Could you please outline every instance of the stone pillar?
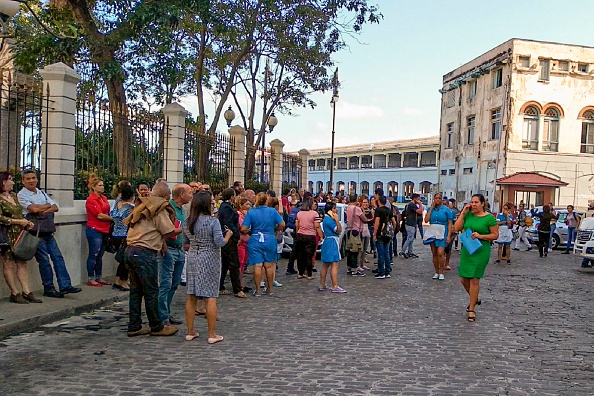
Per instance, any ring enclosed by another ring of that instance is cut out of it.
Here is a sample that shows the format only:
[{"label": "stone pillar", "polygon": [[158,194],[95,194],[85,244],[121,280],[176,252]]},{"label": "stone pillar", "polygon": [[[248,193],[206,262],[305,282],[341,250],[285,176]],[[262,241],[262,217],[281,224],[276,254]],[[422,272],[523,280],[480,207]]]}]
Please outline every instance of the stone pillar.
[{"label": "stone pillar", "polygon": [[308,168],[309,170],[308,158],[310,154],[309,151],[304,148],[298,152],[300,158],[301,164],[301,170],[300,174],[299,187],[305,189],[309,191],[308,178]]},{"label": "stone pillar", "polygon": [[246,147],[246,141],[247,131],[239,125],[234,125],[229,130],[230,136],[232,141],[231,154],[232,158],[229,179],[229,185],[232,185],[236,180],[244,184],[245,182],[245,169]]},{"label": "stone pillar", "polygon": [[271,153],[270,154],[270,189],[276,192],[277,196],[281,197],[282,193],[282,185],[283,163],[283,151],[284,143],[278,139],[274,139],[274,140],[270,142]]},{"label": "stone pillar", "polygon": [[40,72],[49,97],[50,107],[43,112],[42,141],[42,165],[41,186],[60,207],[74,207],[74,177],[76,156],[75,151],[75,120],[77,89],[77,84],[80,80],[80,76],[72,69],[62,62],[44,67]]},{"label": "stone pillar", "polygon": [[184,175],[185,135],[185,118],[188,113],[183,106],[177,103],[170,103],[163,108],[163,112],[167,128],[163,139],[164,145],[164,158],[163,173],[162,177],[166,179],[171,188],[176,184],[183,182]]}]

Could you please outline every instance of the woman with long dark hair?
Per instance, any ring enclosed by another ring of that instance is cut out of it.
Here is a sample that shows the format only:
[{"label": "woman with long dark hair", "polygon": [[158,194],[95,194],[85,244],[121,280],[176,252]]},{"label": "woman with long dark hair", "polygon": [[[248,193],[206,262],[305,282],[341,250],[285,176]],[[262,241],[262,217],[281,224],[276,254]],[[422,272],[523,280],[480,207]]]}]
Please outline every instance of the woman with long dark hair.
[{"label": "woman with long dark hair", "polygon": [[475,306],[482,304],[479,298],[480,284],[480,279],[484,276],[484,272],[489,261],[491,252],[490,243],[498,238],[499,232],[497,221],[494,216],[487,212],[485,199],[482,194],[476,194],[472,196],[471,203],[465,205],[463,210],[454,225],[455,231],[460,231],[469,229],[472,231],[471,238],[480,241],[481,245],[479,249],[471,255],[465,246],[461,251],[458,273],[462,284],[469,297],[469,304],[467,308],[467,318],[470,323],[476,321]]},{"label": "woman with long dark hair", "polygon": [[197,301],[199,297],[206,301],[206,314],[208,330],[208,343],[212,344],[222,341],[223,337],[216,334],[217,306],[216,298],[219,294],[219,286],[221,271],[221,247],[227,244],[233,235],[232,230],[227,230],[223,237],[219,221],[212,216],[213,197],[210,191],[203,191],[194,195],[191,205],[189,217],[184,230],[190,241],[190,248],[188,254],[186,274],[187,278],[187,296],[185,308],[185,313],[187,328],[186,340],[190,341],[199,336],[194,330],[194,321]]},{"label": "woman with long dark hair", "polygon": [[[2,261],[3,273],[11,294],[8,300],[12,303],[24,304],[33,303],[41,303],[42,301],[36,298],[31,291],[29,285],[27,266],[27,261],[16,259],[12,254],[12,248],[21,231],[33,227],[33,223],[23,217],[23,211],[16,194],[13,192],[14,184],[13,178],[11,174],[3,171],[0,175],[0,225],[3,239],[0,243],[0,261]],[[20,293],[16,283],[20,285]]]}]

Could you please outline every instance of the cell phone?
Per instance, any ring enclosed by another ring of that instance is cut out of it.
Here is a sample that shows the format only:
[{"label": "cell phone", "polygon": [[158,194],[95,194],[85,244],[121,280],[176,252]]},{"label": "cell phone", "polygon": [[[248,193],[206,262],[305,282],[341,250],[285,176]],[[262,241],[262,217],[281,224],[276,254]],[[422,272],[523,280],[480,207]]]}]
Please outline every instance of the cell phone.
[{"label": "cell phone", "polygon": [[224,227],[225,233],[229,231],[231,230],[227,227],[229,226],[224,225]]}]

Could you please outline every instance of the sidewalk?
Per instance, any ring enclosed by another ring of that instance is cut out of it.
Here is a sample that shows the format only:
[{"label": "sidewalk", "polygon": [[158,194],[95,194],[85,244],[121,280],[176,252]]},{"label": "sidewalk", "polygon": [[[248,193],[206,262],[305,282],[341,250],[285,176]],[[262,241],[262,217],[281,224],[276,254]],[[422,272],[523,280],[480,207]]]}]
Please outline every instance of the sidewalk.
[{"label": "sidewalk", "polygon": [[40,304],[14,304],[5,299],[0,300],[0,322],[0,340],[17,333],[35,330],[43,325],[67,318],[71,316],[90,311],[99,307],[112,304],[113,302],[128,300],[128,293],[113,289],[111,286],[91,287],[81,284],[82,292],[75,294],[68,294],[63,298],[56,298],[44,297],[42,290],[34,291],[35,295],[44,302]]}]

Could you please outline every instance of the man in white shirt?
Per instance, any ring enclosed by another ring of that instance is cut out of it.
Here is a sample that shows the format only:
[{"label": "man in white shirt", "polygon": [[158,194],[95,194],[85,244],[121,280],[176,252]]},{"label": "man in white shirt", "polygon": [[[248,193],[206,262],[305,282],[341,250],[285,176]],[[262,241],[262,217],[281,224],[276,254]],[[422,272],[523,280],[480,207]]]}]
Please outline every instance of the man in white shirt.
[{"label": "man in white shirt", "polygon": [[[35,257],[38,263],[41,277],[44,288],[44,296],[58,298],[63,298],[65,294],[77,293],[83,290],[77,287],[72,286],[70,277],[63,257],[55,239],[52,231],[44,231],[43,228],[39,230],[39,236],[40,240]],[[55,202],[44,192],[37,188],[38,179],[35,170],[25,170],[22,175],[23,183],[24,187],[19,191],[18,196],[19,202],[23,208],[23,214],[37,225],[33,229],[40,226],[39,220],[44,218],[44,222],[53,226],[53,214],[59,210]],[[54,271],[58,282],[59,290],[58,292],[53,283]],[[53,264],[53,272],[50,262],[50,257]]]}]

